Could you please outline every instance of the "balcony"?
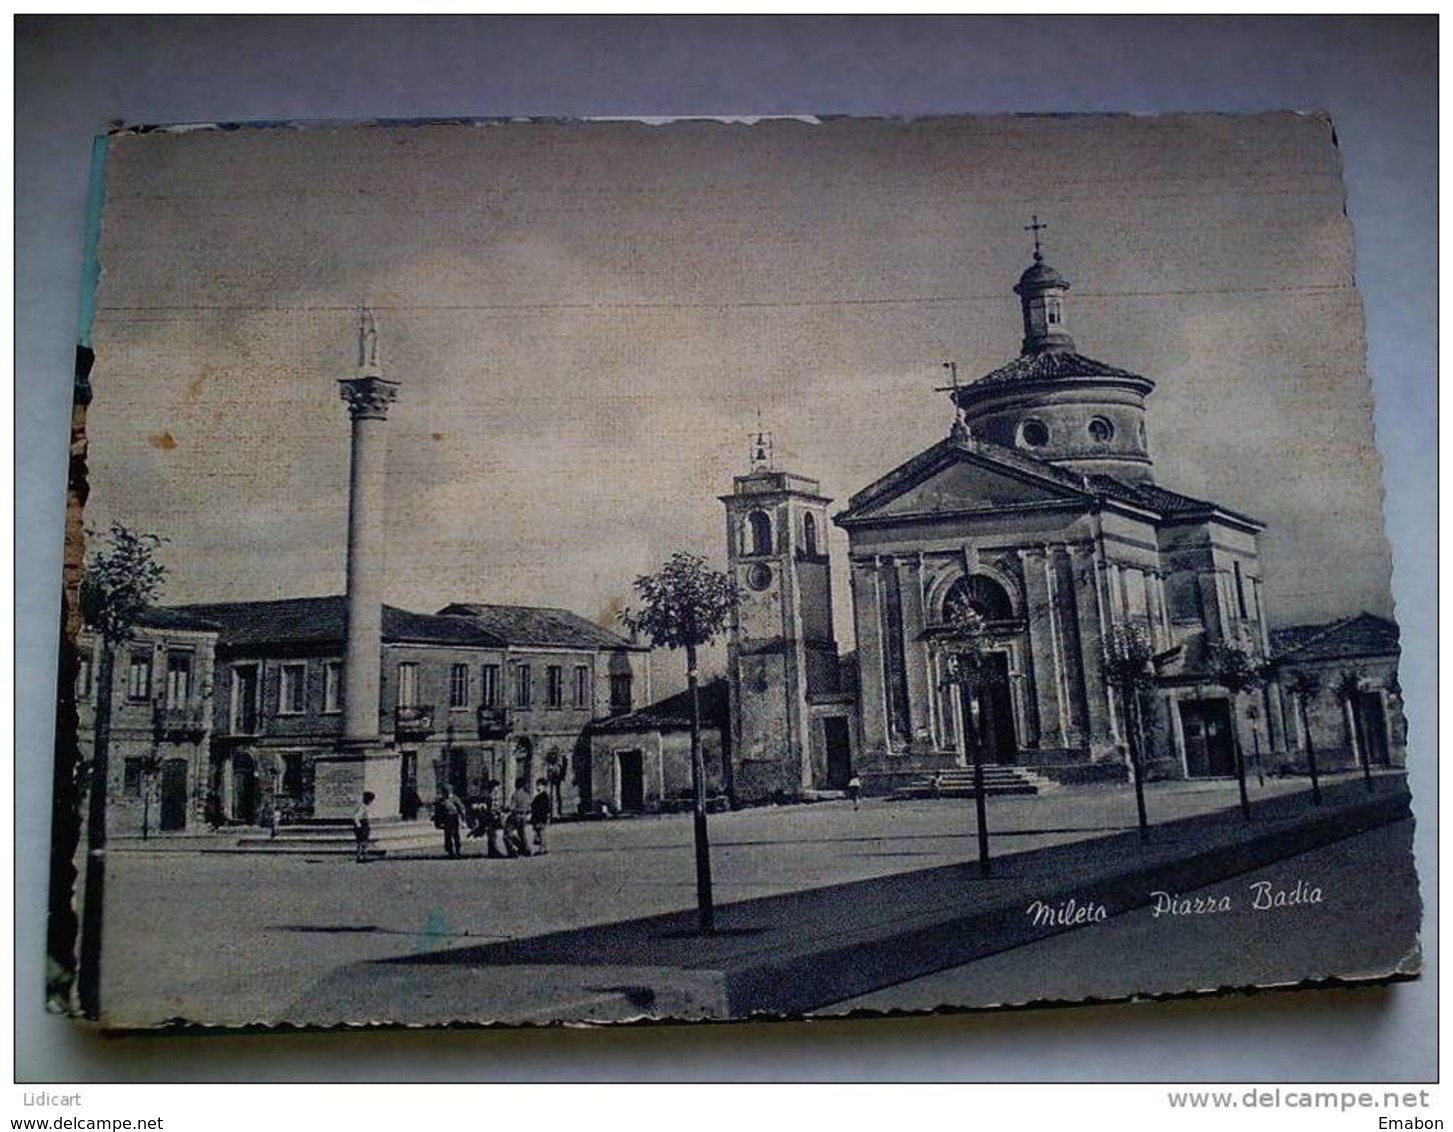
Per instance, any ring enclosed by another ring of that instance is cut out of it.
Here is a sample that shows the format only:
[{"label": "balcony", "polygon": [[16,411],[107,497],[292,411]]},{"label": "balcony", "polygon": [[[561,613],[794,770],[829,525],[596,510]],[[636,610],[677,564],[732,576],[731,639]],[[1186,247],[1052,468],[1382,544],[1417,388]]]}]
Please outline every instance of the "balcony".
[{"label": "balcony", "polygon": [[504,739],[513,728],[509,709],[501,708],[479,707],[477,714],[478,731],[480,740]]},{"label": "balcony", "polygon": [[175,707],[159,704],[154,707],[153,727],[158,740],[193,741],[201,739],[207,732],[207,714],[201,703]]},{"label": "balcony", "polygon": [[395,711],[395,739],[404,739],[425,740],[434,732],[434,707],[430,705],[398,706]]}]

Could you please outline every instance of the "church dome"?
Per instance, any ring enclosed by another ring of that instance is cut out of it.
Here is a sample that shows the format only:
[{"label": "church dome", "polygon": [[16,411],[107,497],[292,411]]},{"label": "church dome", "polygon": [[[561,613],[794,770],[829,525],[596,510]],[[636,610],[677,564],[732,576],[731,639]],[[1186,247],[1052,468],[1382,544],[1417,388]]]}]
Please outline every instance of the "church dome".
[{"label": "church dome", "polygon": [[1127,370],[1110,366],[1078,353],[1067,327],[1065,295],[1070,285],[1043,257],[1037,235],[1041,227],[1036,216],[1034,260],[1015,285],[1023,313],[1024,335],[1021,355],[969,384],[954,387],[952,394],[962,424],[974,439],[1018,450],[1031,457],[1084,474],[1107,474],[1135,484],[1152,480],[1152,469],[1144,421],[1145,398],[1154,389],[1154,381]]},{"label": "church dome", "polygon": [[1020,278],[1014,289],[1015,293],[1023,296],[1028,292],[1035,292],[1050,288],[1068,290],[1070,285],[1056,269],[1044,262],[1040,257],[1021,274]]}]

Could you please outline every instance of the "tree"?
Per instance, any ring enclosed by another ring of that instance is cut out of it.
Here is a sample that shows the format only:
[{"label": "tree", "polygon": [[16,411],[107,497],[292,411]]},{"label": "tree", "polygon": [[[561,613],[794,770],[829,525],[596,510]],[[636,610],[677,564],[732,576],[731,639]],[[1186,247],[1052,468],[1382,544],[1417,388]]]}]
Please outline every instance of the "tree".
[{"label": "tree", "polygon": [[958,687],[962,720],[961,737],[974,770],[974,788],[980,873],[986,877],[990,872],[990,852],[983,768],[983,750],[977,722],[980,692],[999,679],[999,670],[990,661],[992,639],[980,614],[966,603],[951,605],[946,611],[941,634],[946,660],[945,683]]},{"label": "tree", "polygon": [[[104,898],[111,717],[116,658],[120,646],[131,639],[146,610],[158,598],[167,570],[155,557],[164,539],[156,535],[136,532],[115,521],[86,563],[80,585],[81,612],[85,625],[99,637],[101,645],[87,827],[86,895],[82,918],[78,979],[82,1013],[90,1019],[100,1018],[101,921]],[[86,532],[92,539],[99,537],[96,532]]]},{"label": "tree", "polygon": [[1312,787],[1312,800],[1315,805],[1321,805],[1322,799],[1314,742],[1309,722],[1309,705],[1321,693],[1321,680],[1315,672],[1308,670],[1299,670],[1292,675],[1287,685],[1288,692],[1294,697],[1306,742],[1307,763]]},{"label": "tree", "polygon": [[737,602],[737,589],[729,576],[712,568],[704,557],[678,551],[654,574],[637,577],[634,582],[640,605],[622,612],[619,619],[629,630],[642,633],[654,646],[685,650],[691,709],[691,759],[699,930],[711,934],[714,924],[709,844],[706,817],[706,777],[701,747],[698,678],[698,648],[711,643],[727,627]]},{"label": "tree", "polygon": [[1209,667],[1213,680],[1227,691],[1232,701],[1231,735],[1240,797],[1240,807],[1244,818],[1251,821],[1251,812],[1247,792],[1245,759],[1237,725],[1236,710],[1242,695],[1264,685],[1267,677],[1266,667],[1251,648],[1238,641],[1224,640],[1211,645],[1208,656]]},{"label": "tree", "polygon": [[1141,691],[1154,686],[1155,678],[1153,664],[1154,650],[1150,635],[1143,624],[1116,622],[1111,627],[1104,649],[1103,668],[1106,681],[1117,694],[1125,727],[1127,747],[1132,770],[1141,840],[1146,843],[1150,838],[1143,788],[1143,731],[1140,700]]},{"label": "tree", "polygon": [[1362,768],[1367,791],[1372,792],[1374,788],[1371,774],[1370,761],[1366,737],[1360,733],[1357,700],[1364,687],[1362,675],[1351,668],[1340,671],[1335,686],[1335,694],[1343,706],[1345,724],[1349,738],[1349,743]]}]

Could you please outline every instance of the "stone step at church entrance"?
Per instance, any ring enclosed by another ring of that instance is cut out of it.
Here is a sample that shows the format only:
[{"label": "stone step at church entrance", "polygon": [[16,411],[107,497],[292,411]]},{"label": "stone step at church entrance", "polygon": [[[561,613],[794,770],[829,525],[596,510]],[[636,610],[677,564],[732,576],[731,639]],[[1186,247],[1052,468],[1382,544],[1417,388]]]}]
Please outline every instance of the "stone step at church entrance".
[{"label": "stone step at church entrance", "polygon": [[[1059,784],[1027,768],[996,764],[987,764],[982,767],[985,796],[1016,795],[1039,795],[1059,790]],[[971,797],[975,794],[973,767],[953,767],[925,776],[895,790],[891,797],[897,799],[913,799],[943,797]]]}]

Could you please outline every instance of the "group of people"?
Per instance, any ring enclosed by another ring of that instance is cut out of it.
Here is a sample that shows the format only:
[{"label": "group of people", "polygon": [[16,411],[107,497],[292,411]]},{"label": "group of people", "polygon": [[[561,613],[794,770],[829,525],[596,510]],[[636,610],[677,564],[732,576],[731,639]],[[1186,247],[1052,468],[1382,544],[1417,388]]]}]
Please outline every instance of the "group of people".
[{"label": "group of people", "polygon": [[443,831],[445,852],[448,857],[463,857],[461,833],[467,828],[470,838],[484,838],[487,858],[509,858],[544,855],[547,851],[546,830],[551,819],[552,805],[547,780],[537,779],[535,794],[528,791],[526,778],[516,778],[514,791],[502,807],[497,799],[500,783],[493,781],[486,783],[484,800],[473,806],[467,804],[447,783],[443,786],[433,810],[434,825]]},{"label": "group of people", "polygon": [[[472,806],[456,794],[452,786],[444,783],[433,806],[432,817],[434,826],[443,832],[445,855],[451,858],[463,857],[462,836],[467,828],[469,838],[484,838],[487,858],[508,858],[536,856],[547,854],[546,831],[552,817],[552,804],[547,779],[538,779],[533,795],[527,788],[527,778],[516,778],[514,791],[503,806],[499,802],[499,781],[488,781],[484,799]],[[357,862],[367,861],[371,834],[373,792],[364,792],[352,820]]]}]

